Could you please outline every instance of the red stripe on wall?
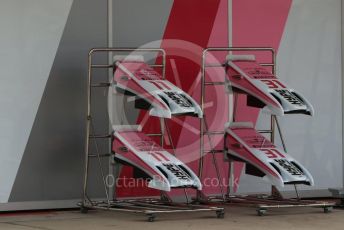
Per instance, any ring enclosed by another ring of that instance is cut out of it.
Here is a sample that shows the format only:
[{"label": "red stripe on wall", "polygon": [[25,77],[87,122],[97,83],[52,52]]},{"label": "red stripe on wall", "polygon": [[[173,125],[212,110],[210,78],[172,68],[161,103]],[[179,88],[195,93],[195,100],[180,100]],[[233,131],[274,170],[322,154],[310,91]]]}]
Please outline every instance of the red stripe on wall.
[{"label": "red stripe on wall", "polygon": [[[207,47],[208,41],[212,30],[215,17],[217,13],[220,0],[186,0],[175,0],[173,4],[164,35],[163,35],[161,47],[165,49],[167,53],[166,68],[166,78],[173,83],[176,83],[171,64],[172,59],[176,65],[181,84],[183,84],[180,86],[186,93],[191,86],[200,70],[201,56],[202,48]],[[150,116],[147,125],[143,129],[145,133],[159,132],[159,120]],[[172,133],[172,138],[175,144],[177,142],[182,128],[175,123],[169,122],[169,126]],[[138,123],[140,123],[147,111],[142,111],[139,116]],[[188,47],[183,47],[186,41],[195,44]],[[135,194],[140,193],[141,187],[136,191],[132,190],[131,192]],[[183,120],[185,118],[178,118]],[[178,41],[171,39],[177,39]],[[188,51],[183,50],[184,48]]]}]

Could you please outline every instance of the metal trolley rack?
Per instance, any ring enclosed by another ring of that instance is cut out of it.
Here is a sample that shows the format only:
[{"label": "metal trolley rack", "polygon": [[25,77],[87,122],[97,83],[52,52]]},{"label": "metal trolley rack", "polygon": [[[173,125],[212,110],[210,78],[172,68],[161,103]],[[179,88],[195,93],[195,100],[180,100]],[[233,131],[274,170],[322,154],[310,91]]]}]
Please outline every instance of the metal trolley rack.
[{"label": "metal trolley rack", "polygon": [[[275,186],[272,186],[271,195],[234,195],[231,190],[233,186],[233,164],[234,160],[229,159],[230,168],[229,166],[228,178],[231,182],[227,188],[226,194],[223,193],[224,187],[221,185],[221,197],[217,196],[213,197],[207,197],[203,194],[199,192],[197,199],[204,202],[224,202],[228,204],[255,207],[259,216],[264,215],[268,209],[279,208],[304,207],[314,207],[323,208],[324,212],[326,213],[330,212],[335,204],[334,202],[319,201],[302,199],[301,198],[297,189],[296,184],[294,184],[296,195],[295,199],[284,199],[281,194]],[[223,85],[225,86],[226,82],[222,81],[215,82],[213,81],[206,81],[206,69],[209,68],[223,67],[225,73],[227,68],[224,64],[216,63],[207,63],[207,58],[211,52],[226,52],[229,54],[236,51],[243,52],[266,53],[270,53],[271,57],[271,62],[263,63],[259,65],[271,67],[272,73],[276,74],[276,56],[273,48],[265,47],[216,47],[204,49],[202,57],[201,84],[201,108],[204,112],[204,115],[200,124],[200,147],[199,176],[201,179],[203,171],[204,157],[206,151],[204,145],[204,139],[206,135],[209,139],[211,151],[210,151],[213,155],[220,152],[224,154],[224,150],[215,150],[211,139],[211,135],[225,135],[224,130],[209,131],[208,128],[204,107],[206,95],[206,88],[210,86]],[[258,131],[261,133],[269,134],[271,142],[275,142],[276,127],[284,150],[287,152],[287,150],[278,119],[275,115],[271,115],[270,120],[270,128]],[[235,114],[237,103],[237,92],[233,92],[234,103],[233,104],[233,114],[232,121],[235,121]],[[217,162],[214,165],[216,169],[218,177],[219,177]],[[215,162],[217,160],[213,158]]]},{"label": "metal trolley rack", "polygon": [[[85,167],[84,176],[83,195],[82,202],[79,203],[80,207],[82,213],[87,213],[89,209],[94,209],[114,211],[120,211],[124,212],[145,214],[150,222],[154,221],[157,214],[166,213],[193,212],[215,212],[218,218],[224,218],[224,208],[215,207],[206,205],[196,205],[188,203],[188,198],[186,204],[179,203],[175,203],[170,199],[166,193],[162,192],[160,199],[156,198],[126,199],[117,199],[115,192],[110,190],[106,183],[104,167],[103,168],[102,159],[106,158],[110,159],[114,155],[111,153],[100,153],[100,150],[98,141],[101,139],[105,140],[109,145],[113,134],[109,134],[107,129],[106,134],[96,134],[94,131],[94,121],[91,109],[92,97],[92,89],[96,87],[108,87],[112,84],[110,82],[94,83],[93,76],[93,71],[96,69],[110,69],[114,68],[114,64],[97,64],[93,63],[93,56],[97,53],[104,53],[109,55],[113,53],[124,53],[135,52],[159,54],[161,57],[161,64],[152,64],[151,67],[162,69],[162,75],[165,80],[165,71],[166,55],[164,49],[143,48],[139,49],[133,48],[95,48],[90,50],[88,57],[88,69],[87,92],[87,103],[85,151]],[[88,187],[90,161],[92,158],[97,160],[106,196],[106,200],[91,199],[88,194]],[[163,118],[161,118],[160,123],[161,132],[159,133],[148,134],[148,135],[161,137],[161,145],[164,141],[164,134],[166,131],[171,143],[171,137],[167,126]],[[90,148],[91,140],[93,140],[96,153],[90,153]]]}]

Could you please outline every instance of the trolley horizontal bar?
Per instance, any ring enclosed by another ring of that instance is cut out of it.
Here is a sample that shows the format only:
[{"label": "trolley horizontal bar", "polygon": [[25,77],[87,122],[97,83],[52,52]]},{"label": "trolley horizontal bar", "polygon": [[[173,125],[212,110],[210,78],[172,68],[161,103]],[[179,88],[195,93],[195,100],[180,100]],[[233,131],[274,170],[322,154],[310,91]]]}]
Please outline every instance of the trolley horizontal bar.
[{"label": "trolley horizontal bar", "polygon": [[206,132],[205,133],[205,134],[212,135],[223,135],[226,133],[223,131],[208,131]]},{"label": "trolley horizontal bar", "polygon": [[148,136],[162,136],[162,134],[160,133],[153,133],[149,134],[145,134]]},{"label": "trolley horizontal bar", "polygon": [[[220,67],[224,67],[227,65],[223,64],[208,64],[204,66],[207,68],[213,68]],[[265,66],[274,66],[274,63],[260,63],[260,65]]]},{"label": "trolley horizontal bar", "polygon": [[[226,133],[222,131],[207,131],[209,132],[205,132],[205,134],[212,135],[223,135]],[[274,131],[270,130],[258,130],[259,133],[271,133]]]},{"label": "trolley horizontal bar", "polygon": [[112,68],[115,66],[112,64],[93,64],[92,63],[91,68]]},{"label": "trolley horizontal bar", "polygon": [[273,130],[258,130],[259,133],[273,133]]},{"label": "trolley horizontal bar", "polygon": [[101,135],[90,135],[89,138],[101,139],[102,138],[111,138],[112,135],[110,134],[105,134]]},{"label": "trolley horizontal bar", "polygon": [[[112,64],[95,64],[91,65],[91,68],[112,68],[115,66]],[[147,64],[151,67],[158,68],[163,68],[163,65],[159,64]]]},{"label": "trolley horizontal bar", "polygon": [[108,82],[102,82],[104,83],[91,84],[91,87],[109,87],[111,84]]},{"label": "trolley horizontal bar", "polygon": [[227,65],[223,64],[208,64],[204,66],[207,67],[211,67],[209,68],[214,67],[224,67]]},{"label": "trolley horizontal bar", "polygon": [[217,149],[219,150],[206,150],[202,153],[222,153],[225,151],[221,149]]},{"label": "trolley horizontal bar", "polygon": [[205,85],[225,85],[225,82],[205,82]]},{"label": "trolley horizontal bar", "polygon": [[90,55],[96,52],[160,52],[164,54],[165,55],[166,53],[164,49],[158,48],[117,48],[111,47],[113,48],[105,47],[103,48],[94,48],[89,51],[89,55]]},{"label": "trolley horizontal bar", "polygon": [[206,49],[202,52],[217,51],[255,51],[269,51],[274,53],[275,52],[273,48],[269,47],[211,47]]},{"label": "trolley horizontal bar", "polygon": [[88,157],[109,157],[113,155],[112,153],[108,153],[106,154],[98,154],[100,155],[96,154],[89,154]]}]

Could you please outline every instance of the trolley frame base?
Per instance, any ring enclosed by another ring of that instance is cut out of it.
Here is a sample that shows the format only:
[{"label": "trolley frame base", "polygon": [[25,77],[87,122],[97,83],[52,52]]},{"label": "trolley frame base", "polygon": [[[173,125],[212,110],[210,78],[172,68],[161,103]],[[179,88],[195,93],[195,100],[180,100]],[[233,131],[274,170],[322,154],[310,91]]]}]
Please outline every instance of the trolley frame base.
[{"label": "trolley frame base", "polygon": [[274,209],[285,208],[300,208],[305,207],[322,208],[325,213],[330,213],[333,209],[336,204],[335,202],[330,202],[326,201],[302,199],[291,198],[289,199],[265,195],[227,195],[224,202],[223,198],[218,196],[208,197],[207,200],[202,202],[203,203],[212,204],[216,204],[221,203],[225,205],[232,205],[237,206],[250,207],[255,208],[258,216],[264,216],[268,210]]},{"label": "trolley frame base", "polygon": [[146,215],[149,222],[153,222],[158,214],[169,213],[175,213],[198,212],[215,212],[217,218],[224,218],[225,211],[223,207],[218,207],[206,205],[187,204],[164,201],[160,199],[148,198],[144,198],[140,199],[127,199],[110,201],[110,203],[107,201],[88,201],[84,203],[79,203],[81,213],[86,213],[90,210],[94,209],[96,210],[115,211],[133,213],[142,214]]}]

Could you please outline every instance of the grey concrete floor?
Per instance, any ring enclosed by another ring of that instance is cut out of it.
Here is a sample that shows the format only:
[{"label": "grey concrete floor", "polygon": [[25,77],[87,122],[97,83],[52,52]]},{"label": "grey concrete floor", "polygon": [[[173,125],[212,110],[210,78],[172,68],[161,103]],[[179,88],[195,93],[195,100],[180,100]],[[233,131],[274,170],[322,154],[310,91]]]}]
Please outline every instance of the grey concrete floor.
[{"label": "grey concrete floor", "polygon": [[154,223],[147,222],[145,216],[136,214],[134,215],[117,212],[91,211],[87,214],[82,214],[77,211],[48,212],[28,214],[0,215],[0,230],[31,230],[35,229],[42,230],[67,230],[71,229],[80,230],[98,229],[96,230],[121,229],[129,230],[142,229],[152,230],[187,229],[194,230],[211,229],[224,229],[228,230],[245,229],[272,229],[276,230],[285,229],[291,230],[296,229],[303,229],[322,230],[326,229],[333,230],[337,229],[344,230],[344,210],[335,210],[331,213],[327,214],[323,213],[322,209],[309,208],[291,209],[284,209],[269,211],[266,216],[262,217],[257,216],[254,209],[239,207],[226,207],[226,215],[224,219],[217,219],[214,213],[195,213],[164,215],[159,215]]}]

